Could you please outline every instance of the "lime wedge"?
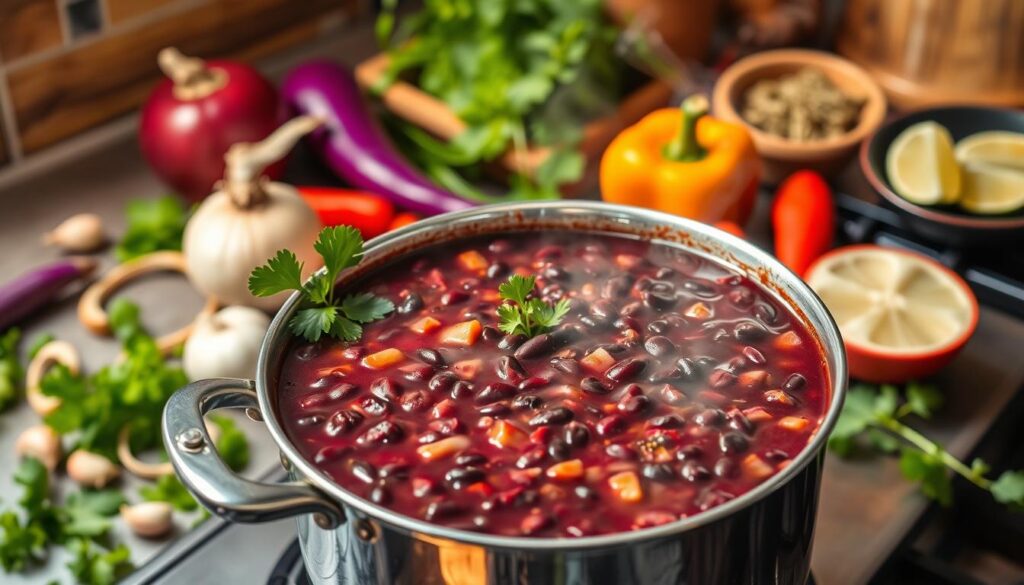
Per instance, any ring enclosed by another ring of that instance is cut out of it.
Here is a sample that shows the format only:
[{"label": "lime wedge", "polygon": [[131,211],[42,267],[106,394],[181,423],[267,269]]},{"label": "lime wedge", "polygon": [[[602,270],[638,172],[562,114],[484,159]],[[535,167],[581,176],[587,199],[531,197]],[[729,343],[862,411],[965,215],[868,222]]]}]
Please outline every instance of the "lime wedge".
[{"label": "lime wedge", "polygon": [[923,205],[947,204],[956,202],[960,197],[961,175],[954,153],[952,139],[947,129],[931,120],[912,125],[899,134],[888,149],[886,156],[886,165],[889,182],[898,194],[912,203]]},{"label": "lime wedge", "polygon": [[999,214],[1008,213],[1024,207],[1024,167],[1019,170],[1003,166],[990,165],[978,162],[973,162],[964,165],[962,169],[963,185],[963,194],[959,203],[966,211],[977,214]]},{"label": "lime wedge", "polygon": [[974,134],[963,139],[956,144],[955,155],[958,161],[963,165],[979,164],[1000,166],[1019,170],[1024,172],[1024,133],[1004,131],[987,131]]}]

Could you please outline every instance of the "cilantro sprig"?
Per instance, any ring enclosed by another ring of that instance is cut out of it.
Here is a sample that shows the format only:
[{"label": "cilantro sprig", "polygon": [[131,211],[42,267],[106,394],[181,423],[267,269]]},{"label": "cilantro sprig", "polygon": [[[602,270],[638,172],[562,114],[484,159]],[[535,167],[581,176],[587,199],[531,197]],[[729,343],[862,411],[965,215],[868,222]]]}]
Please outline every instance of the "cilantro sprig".
[{"label": "cilantro sprig", "polygon": [[903,422],[911,414],[927,420],[943,404],[943,396],[935,387],[911,381],[905,388],[905,398],[901,401],[898,387],[883,384],[879,389],[865,384],[854,385],[849,391],[840,417],[829,439],[829,448],[842,457],[871,450],[889,454],[900,453],[900,470],[906,478],[919,483],[923,494],[945,506],[951,505],[953,493],[950,470],[982,489],[990,492],[996,501],[1014,508],[1024,507],[1024,470],[1007,470],[995,479],[989,478],[990,466],[980,459],[975,459],[969,466],[952,455],[941,446]]},{"label": "cilantro sprig", "polygon": [[20,329],[12,328],[0,334],[0,410],[4,410],[15,401],[19,394],[23,372],[17,349],[21,336]]},{"label": "cilantro sprig", "polygon": [[339,299],[334,287],[338,276],[344,269],[357,265],[363,255],[363,240],[359,231],[351,226],[324,227],[313,247],[323,259],[325,270],[314,274],[304,285],[301,274],[304,266],[291,250],[281,250],[265,264],[253,270],[248,283],[250,292],[255,296],[266,297],[286,291],[299,291],[303,297],[302,307],[291,319],[289,326],[292,332],[312,342],[318,341],[324,334],[339,339],[356,342],[362,335],[362,325],[383,318],[394,310],[393,302],[368,293],[351,294]]},{"label": "cilantro sprig", "polygon": [[507,281],[499,285],[499,296],[505,301],[498,309],[498,315],[500,319],[499,328],[507,334],[522,334],[530,337],[542,333],[559,324],[571,308],[568,302],[565,298],[552,305],[538,298],[530,298],[536,283],[535,278],[518,275],[512,275]]}]

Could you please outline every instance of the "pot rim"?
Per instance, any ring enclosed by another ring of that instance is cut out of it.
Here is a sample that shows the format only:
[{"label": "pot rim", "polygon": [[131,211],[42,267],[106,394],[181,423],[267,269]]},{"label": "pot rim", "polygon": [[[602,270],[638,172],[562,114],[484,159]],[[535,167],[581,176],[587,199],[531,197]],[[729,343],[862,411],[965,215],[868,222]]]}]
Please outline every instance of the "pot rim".
[{"label": "pot rim", "polygon": [[[275,443],[296,474],[338,502],[390,527],[398,528],[414,535],[486,547],[525,550],[580,550],[606,548],[673,535],[705,526],[753,505],[796,476],[819,454],[839,416],[846,392],[847,370],[845,350],[838,327],[818,296],[794,273],[777,260],[751,243],[694,220],[641,208],[590,201],[539,201],[495,204],[436,216],[374,238],[365,244],[364,257],[385,253],[430,235],[448,231],[457,235],[435,239],[433,243],[448,242],[460,238],[453,228],[462,227],[461,236],[501,233],[502,229],[475,230],[476,221],[504,223],[510,232],[516,231],[513,221],[532,213],[539,223],[554,223],[577,217],[592,230],[566,225],[562,229],[594,233],[616,233],[593,225],[603,220],[610,226],[639,224],[635,231],[623,230],[619,235],[650,230],[655,234],[649,239],[723,262],[758,280],[764,289],[766,281],[777,289],[768,291],[804,321],[819,343],[830,381],[831,401],[817,432],[788,466],[747,492],[710,510],[666,524],[640,530],[577,538],[509,537],[452,528],[409,517],[363,499],[341,487],[297,451],[277,419],[268,381],[271,360],[276,358],[288,332],[287,321],[300,303],[298,292],[290,296],[275,316],[261,345],[255,384],[261,413]],[[745,266],[731,251],[751,261]]]}]

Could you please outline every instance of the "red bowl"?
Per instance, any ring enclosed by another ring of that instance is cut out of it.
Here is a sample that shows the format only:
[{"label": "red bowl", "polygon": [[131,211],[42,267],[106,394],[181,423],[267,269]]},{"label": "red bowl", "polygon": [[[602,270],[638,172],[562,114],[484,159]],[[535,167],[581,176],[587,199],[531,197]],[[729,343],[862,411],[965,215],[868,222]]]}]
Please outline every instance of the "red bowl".
[{"label": "red bowl", "polygon": [[957,274],[932,258],[910,251],[868,244],[859,244],[834,249],[821,256],[811,265],[806,273],[808,279],[818,266],[831,258],[849,251],[861,249],[878,249],[886,252],[902,254],[925,262],[944,273],[961,288],[969,301],[970,313],[968,326],[958,337],[939,347],[923,351],[901,350],[882,351],[862,345],[844,338],[850,374],[852,378],[873,383],[899,383],[931,376],[948,364],[963,348],[976,329],[980,312],[977,300],[967,283]]}]

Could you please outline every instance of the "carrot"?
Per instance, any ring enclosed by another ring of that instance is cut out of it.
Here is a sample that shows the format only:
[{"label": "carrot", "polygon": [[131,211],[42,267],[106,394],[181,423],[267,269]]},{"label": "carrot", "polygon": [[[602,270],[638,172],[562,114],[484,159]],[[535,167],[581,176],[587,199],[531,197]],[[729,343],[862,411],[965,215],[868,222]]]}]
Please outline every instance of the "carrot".
[{"label": "carrot", "polygon": [[418,334],[425,334],[433,331],[437,329],[441,326],[441,322],[434,318],[429,316],[418,320],[410,325],[409,324],[409,329]]},{"label": "carrot", "polygon": [[482,327],[478,320],[470,320],[450,326],[442,331],[440,335],[440,341],[446,344],[464,346],[473,346],[481,334]]},{"label": "carrot", "polygon": [[401,351],[395,348],[388,348],[369,355],[365,356],[361,362],[363,366],[372,369],[383,369],[403,361],[405,357]]}]

